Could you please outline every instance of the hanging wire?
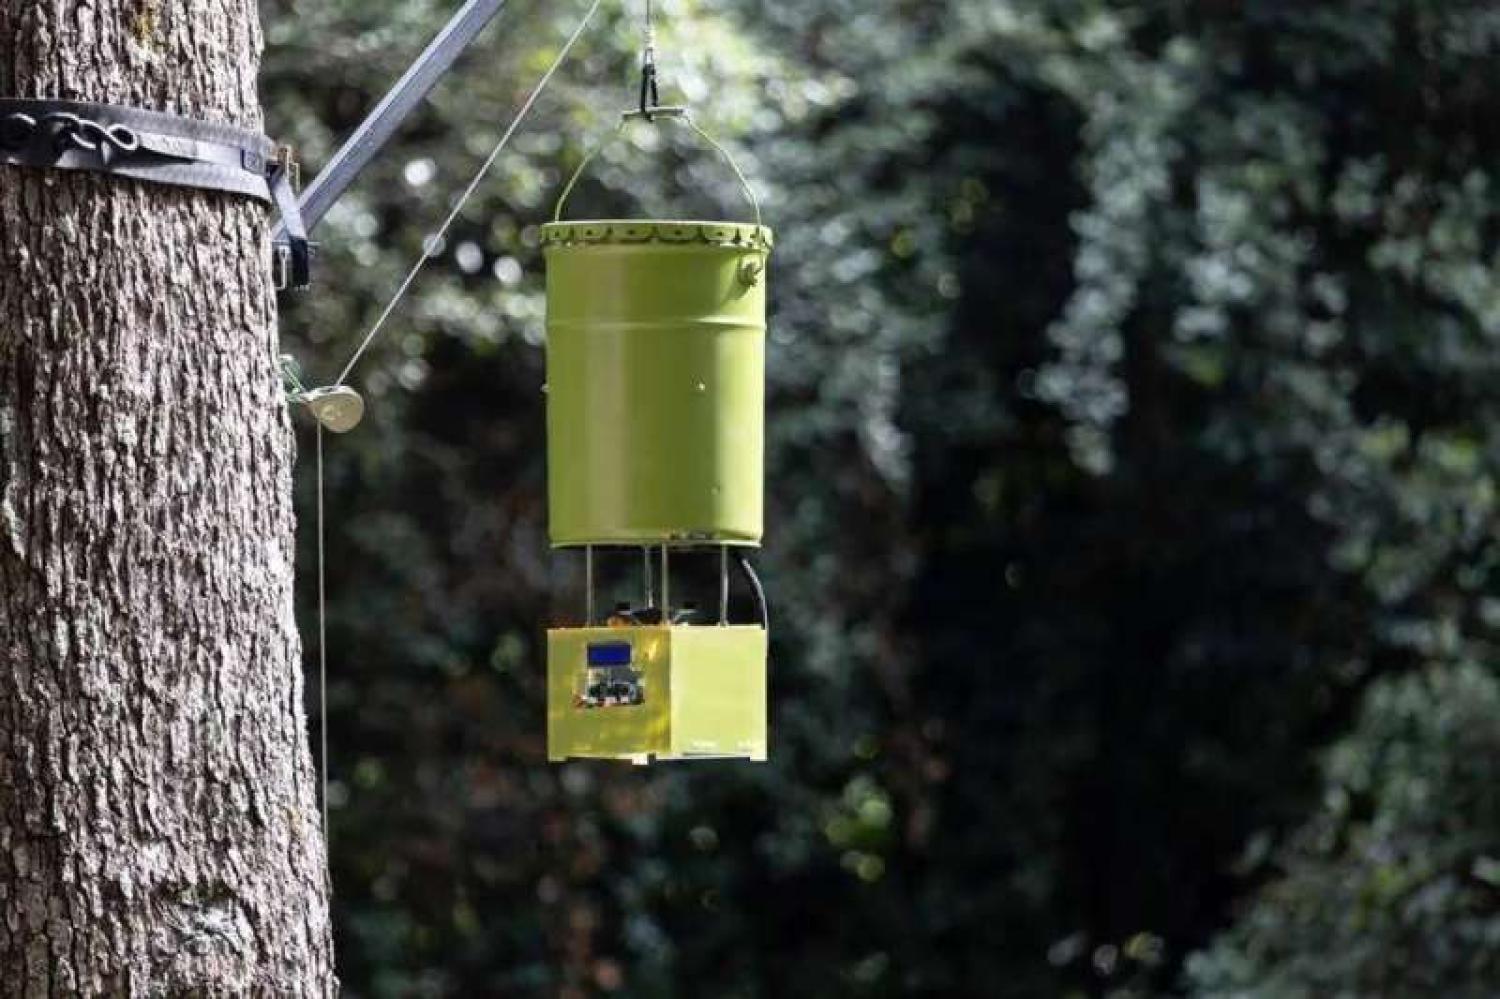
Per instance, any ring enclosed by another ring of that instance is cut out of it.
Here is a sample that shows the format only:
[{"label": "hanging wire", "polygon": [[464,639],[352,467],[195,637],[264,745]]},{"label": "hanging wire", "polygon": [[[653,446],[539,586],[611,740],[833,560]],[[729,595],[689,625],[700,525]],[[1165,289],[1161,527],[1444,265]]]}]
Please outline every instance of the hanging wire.
[{"label": "hanging wire", "polygon": [[325,864],[331,853],[331,829],[329,823],[329,775],[328,728],[326,606],[324,466],[323,444],[324,431],[320,422],[316,429],[316,464],[317,480],[316,503],[319,684],[320,724],[320,757],[323,828],[325,851]]},{"label": "hanging wire", "polygon": [[463,192],[437,231],[426,239],[420,255],[377,320],[366,334],[335,382],[335,387],[344,385],[357,364],[382,330],[388,320],[428,261],[434,255],[466,204],[484,180],[542,93],[565,62],[604,0],[593,0],[592,4],[549,68],[527,98],[511,123]]},{"label": "hanging wire", "polygon": [[[556,58],[530,93],[506,130],[462,193],[437,231],[425,240],[422,253],[350,358],[333,387],[343,386],[360,360],[370,347],[466,205],[486,177],[543,92],[565,62],[604,1],[594,0]],[[316,431],[316,503],[320,758],[323,830],[326,856],[331,854],[331,832],[329,822],[329,755],[327,677],[328,673],[324,433],[323,425],[319,421]],[[294,371],[291,376],[296,390],[306,393]]]}]

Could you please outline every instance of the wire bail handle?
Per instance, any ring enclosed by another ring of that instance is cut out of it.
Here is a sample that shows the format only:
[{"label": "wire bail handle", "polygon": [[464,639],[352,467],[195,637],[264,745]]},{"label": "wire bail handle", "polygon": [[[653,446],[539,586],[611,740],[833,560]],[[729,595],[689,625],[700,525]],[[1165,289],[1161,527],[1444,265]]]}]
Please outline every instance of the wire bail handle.
[{"label": "wire bail handle", "polygon": [[687,108],[678,106],[655,106],[651,108],[622,113],[620,124],[614,132],[590,150],[575,170],[561,194],[555,208],[553,222],[562,222],[565,206],[582,176],[595,159],[626,130],[631,123],[638,121],[654,124],[659,120],[682,123],[718,154],[734,174],[754,214],[754,224],[758,227],[763,226],[761,208],[753,189],[738,163],[724,146],[694,121]]},{"label": "wire bail handle", "polygon": [[570,177],[559,198],[554,211],[553,222],[562,222],[566,204],[584,173],[596,158],[636,120],[655,125],[659,120],[674,121],[683,124],[719,155],[733,172],[752,208],[757,229],[763,228],[762,214],[758,199],[739,164],[725,147],[694,121],[687,107],[660,104],[654,0],[645,0],[644,21],[644,45],[642,54],[638,109],[625,112],[615,132],[597,144],[588,152]]}]

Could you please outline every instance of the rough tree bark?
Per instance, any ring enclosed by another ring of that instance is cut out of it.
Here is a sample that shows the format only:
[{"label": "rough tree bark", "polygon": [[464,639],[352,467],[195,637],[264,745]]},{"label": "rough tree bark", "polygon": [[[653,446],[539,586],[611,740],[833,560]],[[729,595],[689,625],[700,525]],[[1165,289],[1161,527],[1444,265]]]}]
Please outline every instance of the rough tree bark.
[{"label": "rough tree bark", "polygon": [[[301,699],[300,650],[292,613],[291,435],[275,365],[275,304],[267,272],[267,212],[247,199],[98,178],[0,167],[0,996],[183,995],[326,995],[334,991],[324,855]],[[109,101],[261,127],[256,87],[261,38],[254,0],[0,0],[0,91],[15,96]]]}]

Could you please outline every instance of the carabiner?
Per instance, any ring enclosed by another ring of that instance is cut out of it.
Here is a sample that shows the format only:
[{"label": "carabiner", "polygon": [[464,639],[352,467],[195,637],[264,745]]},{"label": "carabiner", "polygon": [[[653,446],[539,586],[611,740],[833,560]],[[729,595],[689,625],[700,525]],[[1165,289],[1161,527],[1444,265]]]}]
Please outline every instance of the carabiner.
[{"label": "carabiner", "polygon": [[653,121],[653,111],[660,106],[659,88],[657,68],[653,51],[648,49],[642,65],[642,74],[640,88],[640,113],[648,121]]}]

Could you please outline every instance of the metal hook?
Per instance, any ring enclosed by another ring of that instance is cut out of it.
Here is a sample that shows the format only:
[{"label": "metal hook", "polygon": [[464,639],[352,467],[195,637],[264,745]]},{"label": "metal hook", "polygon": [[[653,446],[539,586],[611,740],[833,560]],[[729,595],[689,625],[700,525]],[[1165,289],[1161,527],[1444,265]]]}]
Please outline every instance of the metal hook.
[{"label": "metal hook", "polygon": [[36,119],[23,113],[13,113],[0,122],[0,148],[12,151],[19,151],[28,144],[38,125]]},{"label": "metal hook", "polygon": [[653,121],[653,114],[660,106],[658,74],[653,50],[648,49],[642,68],[639,108],[640,115],[648,121]]},{"label": "metal hook", "polygon": [[645,10],[644,43],[640,89],[639,108],[640,116],[649,122],[654,120],[654,115],[661,104],[659,90],[659,77],[656,58],[656,38],[654,0],[646,0]]}]

